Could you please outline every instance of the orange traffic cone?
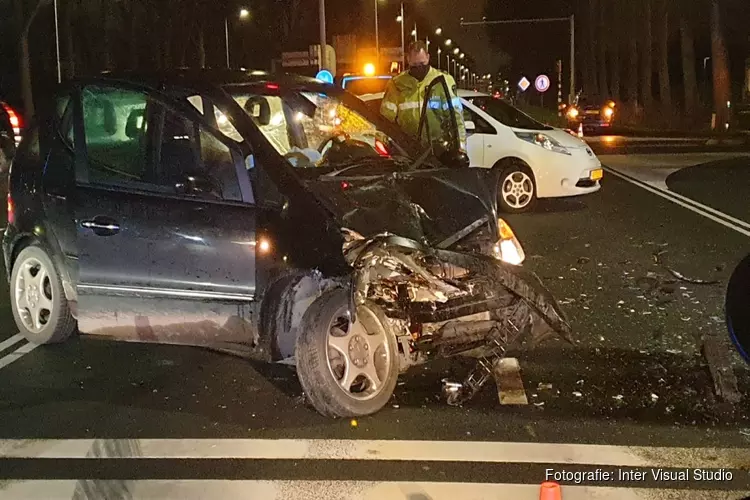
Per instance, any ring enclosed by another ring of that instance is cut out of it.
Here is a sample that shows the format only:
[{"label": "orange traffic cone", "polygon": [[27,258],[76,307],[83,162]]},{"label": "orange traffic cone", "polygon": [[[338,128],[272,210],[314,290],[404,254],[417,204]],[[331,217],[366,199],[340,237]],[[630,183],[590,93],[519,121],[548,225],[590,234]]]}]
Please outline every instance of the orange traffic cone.
[{"label": "orange traffic cone", "polygon": [[578,136],[579,138],[583,138],[584,137],[582,124],[579,124],[578,132]]},{"label": "orange traffic cone", "polygon": [[540,500],[562,500],[561,489],[558,483],[549,481],[541,483],[540,496]]}]

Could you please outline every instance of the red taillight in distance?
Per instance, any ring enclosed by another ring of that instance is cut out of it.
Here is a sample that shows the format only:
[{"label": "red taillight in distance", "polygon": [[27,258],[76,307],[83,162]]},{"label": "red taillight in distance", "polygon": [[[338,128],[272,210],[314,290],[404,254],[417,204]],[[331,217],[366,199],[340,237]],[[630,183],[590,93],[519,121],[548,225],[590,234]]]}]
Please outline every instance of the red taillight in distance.
[{"label": "red taillight in distance", "polygon": [[377,139],[375,141],[375,149],[377,153],[381,156],[385,157],[389,157],[391,155],[390,154],[384,143]]}]

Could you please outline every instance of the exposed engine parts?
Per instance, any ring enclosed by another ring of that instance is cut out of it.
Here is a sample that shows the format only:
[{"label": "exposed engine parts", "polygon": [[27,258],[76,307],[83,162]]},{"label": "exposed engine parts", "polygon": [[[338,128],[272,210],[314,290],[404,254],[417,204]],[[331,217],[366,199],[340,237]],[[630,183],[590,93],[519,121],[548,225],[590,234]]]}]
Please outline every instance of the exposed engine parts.
[{"label": "exposed engine parts", "polygon": [[511,344],[523,340],[528,334],[530,342],[537,343],[550,335],[557,335],[571,342],[570,327],[550,294],[535,275],[523,269],[480,255],[473,255],[429,248],[413,240],[386,234],[366,240],[349,230],[344,247],[345,257],[354,270],[350,292],[350,310],[355,311],[357,305],[371,300],[381,306],[391,320],[398,323],[398,338],[402,369],[434,357],[468,356],[477,357],[477,365],[462,383],[444,380],[444,392],[449,404],[458,405],[472,398],[493,375],[495,369]]}]

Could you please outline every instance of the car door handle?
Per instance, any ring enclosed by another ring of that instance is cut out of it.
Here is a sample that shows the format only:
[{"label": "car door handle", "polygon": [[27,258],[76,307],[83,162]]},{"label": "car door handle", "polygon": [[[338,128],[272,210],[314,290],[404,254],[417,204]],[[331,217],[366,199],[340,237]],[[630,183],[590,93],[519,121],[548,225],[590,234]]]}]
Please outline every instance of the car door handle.
[{"label": "car door handle", "polygon": [[110,236],[120,232],[120,226],[118,222],[108,217],[101,216],[97,216],[90,220],[85,220],[81,222],[81,226],[85,228],[90,229],[96,234],[102,236]]}]

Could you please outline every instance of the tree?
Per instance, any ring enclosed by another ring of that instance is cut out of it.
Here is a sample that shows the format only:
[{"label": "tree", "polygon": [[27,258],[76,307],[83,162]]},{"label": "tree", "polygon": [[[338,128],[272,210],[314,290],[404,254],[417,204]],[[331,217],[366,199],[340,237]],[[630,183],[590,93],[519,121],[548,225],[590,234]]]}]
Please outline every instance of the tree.
[{"label": "tree", "polygon": [[659,98],[663,113],[671,112],[671,93],[668,56],[669,28],[669,17],[668,0],[658,0],[657,9],[658,13],[656,17],[657,23],[657,43],[658,71],[660,91]]},{"label": "tree", "polygon": [[638,72],[639,55],[638,50],[638,37],[639,33],[637,21],[639,9],[636,2],[631,1],[627,3],[627,20],[628,22],[626,31],[627,37],[628,66],[627,77],[627,100],[634,116],[636,112],[638,104],[638,89],[639,85]]},{"label": "tree", "polygon": [[641,91],[640,93],[642,106],[647,110],[651,109],[653,98],[652,85],[653,69],[652,52],[653,48],[652,35],[652,19],[651,0],[641,0],[642,12],[642,37],[638,42],[639,47],[641,68],[640,69]]},{"label": "tree", "polygon": [[680,11],[679,17],[680,27],[679,25],[684,96],[684,108],[685,114],[689,116],[695,113],[698,102],[698,92],[695,62],[694,37],[692,28],[689,17],[689,10],[693,0],[687,0]]},{"label": "tree", "polygon": [[598,17],[597,4],[596,0],[588,0],[587,19],[587,37],[586,42],[587,48],[586,55],[589,57],[585,68],[589,71],[586,80],[586,87],[585,92],[593,97],[598,94],[599,88],[597,68],[598,61],[597,52],[596,28],[598,25]]},{"label": "tree", "polygon": [[25,18],[21,4],[24,0],[16,0],[16,19],[22,21],[22,28],[20,31],[20,71],[22,95],[26,117],[34,116],[34,107],[32,83],[31,72],[31,57],[29,47],[29,33],[33,22],[42,8],[51,5],[52,0],[37,0],[33,8]]},{"label": "tree", "polygon": [[728,123],[728,109],[726,104],[730,99],[730,81],[728,55],[723,35],[720,6],[718,0],[711,0],[710,22],[712,59],[713,85],[714,111],[716,114],[716,126],[723,130],[726,123]]},{"label": "tree", "polygon": [[605,22],[605,16],[607,0],[600,0],[595,3],[597,28],[597,38],[596,42],[597,52],[597,70],[598,90],[600,98],[604,99],[608,98],[610,93],[607,80],[607,47],[609,38]]},{"label": "tree", "polygon": [[623,11],[623,5],[621,0],[610,0],[610,8],[608,17],[610,21],[609,38],[610,81],[610,85],[611,97],[618,101],[621,97],[621,80],[622,68],[620,58],[623,29],[622,22],[624,18]]}]

